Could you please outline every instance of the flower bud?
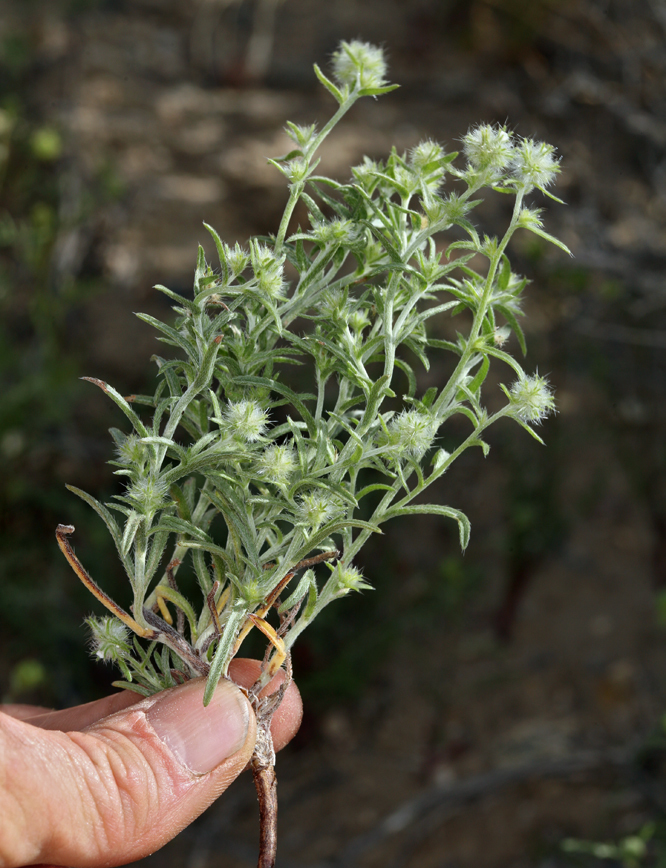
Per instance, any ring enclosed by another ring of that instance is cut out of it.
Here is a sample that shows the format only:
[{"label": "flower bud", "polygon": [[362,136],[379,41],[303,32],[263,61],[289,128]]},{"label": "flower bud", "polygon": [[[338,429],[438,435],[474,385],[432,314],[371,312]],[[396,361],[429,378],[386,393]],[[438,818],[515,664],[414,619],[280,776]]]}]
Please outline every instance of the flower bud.
[{"label": "flower bud", "polygon": [[311,234],[314,239],[320,244],[350,245],[358,235],[358,230],[351,220],[335,219],[330,221],[318,223],[313,227]]},{"label": "flower bud", "polygon": [[377,172],[384,172],[384,166],[364,155],[363,163],[351,168],[352,174],[356,182],[367,192],[371,192],[374,188],[378,181]]},{"label": "flower bud", "polygon": [[235,278],[247,268],[250,258],[248,253],[236,242],[233,248],[225,243],[223,248],[225,262]]},{"label": "flower bud", "polygon": [[315,124],[304,126],[299,125],[289,122],[286,129],[287,134],[300,148],[305,149],[312,141],[315,137],[317,132]]},{"label": "flower bud", "polygon": [[349,315],[348,325],[353,332],[358,333],[362,332],[366,327],[370,325],[370,319],[367,312],[361,309],[357,309]]},{"label": "flower bud", "polygon": [[308,177],[309,167],[308,162],[302,157],[295,157],[284,165],[282,170],[292,184],[300,183]]},{"label": "flower bud", "polygon": [[417,145],[410,151],[409,158],[410,165],[416,170],[422,172],[431,173],[437,170],[443,171],[440,166],[440,162],[444,156],[444,149],[440,144],[431,140],[424,140]]},{"label": "flower bud", "polygon": [[333,55],[333,74],[338,84],[353,88],[357,85],[361,88],[371,88],[382,87],[385,83],[386,64],[383,49],[368,43],[355,40],[351,42],[341,41],[340,47]]}]

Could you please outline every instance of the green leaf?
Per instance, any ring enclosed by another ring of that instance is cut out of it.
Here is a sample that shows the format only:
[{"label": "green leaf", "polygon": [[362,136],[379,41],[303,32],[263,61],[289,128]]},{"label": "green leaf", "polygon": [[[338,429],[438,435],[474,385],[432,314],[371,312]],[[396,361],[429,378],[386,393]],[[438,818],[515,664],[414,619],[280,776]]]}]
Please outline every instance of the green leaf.
[{"label": "green leaf", "polygon": [[282,614],[288,611],[301,601],[304,596],[310,592],[313,587],[316,595],[317,588],[314,576],[314,570],[308,569],[301,578],[292,594],[279,606],[278,613]]},{"label": "green leaf", "polygon": [[527,351],[525,336],[521,326],[518,322],[516,317],[507,305],[496,305],[496,310],[504,317],[516,336],[523,355],[526,355]]},{"label": "green leaf", "polygon": [[191,637],[191,641],[195,642],[197,637],[196,620],[195,612],[187,599],[178,591],[167,585],[159,584],[154,589],[155,594],[164,598],[176,605],[185,615],[189,624]]},{"label": "green leaf", "polygon": [[173,291],[162,285],[159,284],[152,287],[181,305],[186,309],[194,313],[198,311],[198,307],[196,303]]},{"label": "green leaf", "polygon": [[212,540],[208,534],[190,521],[174,515],[162,515],[159,520],[159,523],[151,529],[150,534],[162,531],[166,531],[177,534],[190,536],[195,539],[202,540],[207,542]]},{"label": "green leaf", "polygon": [[320,82],[333,96],[340,105],[344,102],[344,97],[340,90],[336,86],[336,85],[325,76],[317,64],[314,64],[313,67],[315,74]]},{"label": "green leaf", "polygon": [[142,516],[133,509],[128,516],[121,541],[121,556],[126,556],[135,538],[141,522]]},{"label": "green leaf", "polygon": [[395,517],[407,515],[432,514],[453,519],[458,522],[459,528],[460,544],[463,551],[465,550],[469,542],[471,530],[471,525],[469,520],[463,512],[454,508],[448,507],[438,504],[418,504],[420,505],[397,506],[390,508],[381,518],[382,522]]},{"label": "green leaf", "polygon": [[401,86],[397,84],[380,87],[373,87],[363,88],[359,90],[359,96],[376,96],[385,94],[397,89]]},{"label": "green leaf", "polygon": [[471,393],[478,393],[482,385],[485,380],[490,368],[490,362],[488,356],[485,355],[478,371],[468,386]]},{"label": "green leaf", "polygon": [[573,254],[569,248],[560,240],[534,225],[530,225],[525,227],[531,232],[559,248],[573,258]]},{"label": "green leaf", "polygon": [[145,437],[149,435],[148,431],[141,421],[138,416],[130,406],[126,399],[119,394],[113,387],[101,380],[89,377],[83,377],[80,379],[93,383],[103,390],[121,409],[130,421],[135,430],[141,437]]},{"label": "green leaf", "polygon": [[367,486],[357,493],[356,497],[359,502],[363,497],[375,491],[394,491],[392,486],[380,483],[376,483]]},{"label": "green leaf", "polygon": [[170,344],[181,349],[191,358],[196,358],[197,353],[196,346],[180,332],[148,314],[140,313],[135,313],[136,317],[142,321],[152,326],[166,336]]},{"label": "green leaf", "polygon": [[156,572],[161,560],[171,532],[165,531],[158,531],[155,535],[147,558],[145,572],[145,580],[147,584]]}]

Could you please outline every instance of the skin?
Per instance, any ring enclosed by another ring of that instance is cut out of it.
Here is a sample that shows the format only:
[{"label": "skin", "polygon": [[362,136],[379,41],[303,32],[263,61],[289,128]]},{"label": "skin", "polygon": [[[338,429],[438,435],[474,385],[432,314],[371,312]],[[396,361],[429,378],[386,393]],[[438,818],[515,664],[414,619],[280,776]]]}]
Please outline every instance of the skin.
[{"label": "skin", "polygon": [[[145,699],[125,691],[91,703],[57,712],[23,705],[4,705],[0,714],[0,868],[16,868],[27,865],[68,866],[72,868],[98,868],[131,863],[159,849],[205,810],[247,766],[253,752],[257,723],[246,699],[239,690],[238,701],[248,705],[249,726],[246,741],[233,755],[205,774],[198,774],[183,766],[152,727],[145,714],[163,694]],[[297,733],[302,714],[300,695],[292,683],[274,717],[271,729],[277,751]],[[250,660],[235,660],[230,671],[231,680],[249,689],[259,673],[260,663]],[[280,672],[265,691],[273,692],[284,675]]]}]

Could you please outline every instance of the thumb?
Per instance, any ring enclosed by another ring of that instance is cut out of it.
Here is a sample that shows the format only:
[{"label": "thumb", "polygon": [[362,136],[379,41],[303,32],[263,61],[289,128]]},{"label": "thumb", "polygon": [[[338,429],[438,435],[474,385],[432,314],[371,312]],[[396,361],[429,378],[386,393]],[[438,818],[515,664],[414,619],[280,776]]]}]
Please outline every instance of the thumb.
[{"label": "thumb", "polygon": [[85,868],[118,865],[137,860],[162,846],[195,818],[225,790],[249,762],[254,746],[257,725],[248,700],[232,681],[221,680],[209,705],[203,708],[204,679],[197,679],[142,701],[108,717],[79,732],[47,731],[0,713],[0,865],[8,867],[39,863]]}]

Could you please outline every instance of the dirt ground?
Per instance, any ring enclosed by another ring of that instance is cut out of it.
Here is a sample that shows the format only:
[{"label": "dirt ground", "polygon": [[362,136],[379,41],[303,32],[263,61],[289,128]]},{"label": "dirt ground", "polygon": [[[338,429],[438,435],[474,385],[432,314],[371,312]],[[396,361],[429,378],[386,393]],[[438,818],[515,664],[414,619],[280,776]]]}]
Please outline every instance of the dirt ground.
[{"label": "dirt ground", "polygon": [[[36,3],[30,31],[44,64],[34,83],[33,110],[62,130],[67,149],[61,163],[65,206],[75,211],[99,172],[111,174],[119,194],[61,235],[53,256],[58,274],[101,274],[106,288],[85,300],[68,326],[91,374],[132,392],[158,344],[132,311],[161,309],[151,287],[156,281],[176,289],[189,286],[198,242],[210,249],[201,221],[212,224],[227,242],[274,231],[285,199],[284,183],[265,159],[289,150],[283,124],[327,118],[331,100],[313,85],[312,62],[324,64],[341,37],[384,43],[399,91],[353,112],[327,143],[321,169],[343,176],[364,155],[381,156],[394,144],[403,151],[429,135],[452,147],[473,122],[507,122],[521,135],[545,138],[564,156],[558,192],[568,205],[544,201],[547,228],[568,243],[576,259],[524,243],[513,251],[519,270],[532,278],[527,320],[528,366],[548,373],[557,391],[559,415],[543,428],[546,450],[515,432],[497,432],[490,457],[466,456],[447,477],[438,496],[469,513],[473,528],[471,548],[462,560],[453,537],[436,522],[396,525],[392,536],[366,553],[363,565],[378,594],[344,629],[329,625],[296,655],[296,677],[311,700],[300,736],[279,758],[280,868],[552,868],[568,862],[559,845],[567,837],[619,839],[659,816],[666,802],[660,732],[666,705],[666,634],[659,624],[659,592],[666,583],[666,460],[663,455],[666,226],[666,7],[661,0],[463,0],[406,2],[282,0],[271,26],[269,2],[87,2],[68,14]],[[243,780],[167,848],[144,861],[147,867],[239,868],[256,864],[257,806],[250,780]],[[275,41],[253,70],[248,44],[263,25]],[[488,228],[502,225],[504,201],[493,201],[478,215]],[[19,26],[21,0],[0,9],[0,28]],[[59,472],[75,483],[87,473],[69,457]]]}]

